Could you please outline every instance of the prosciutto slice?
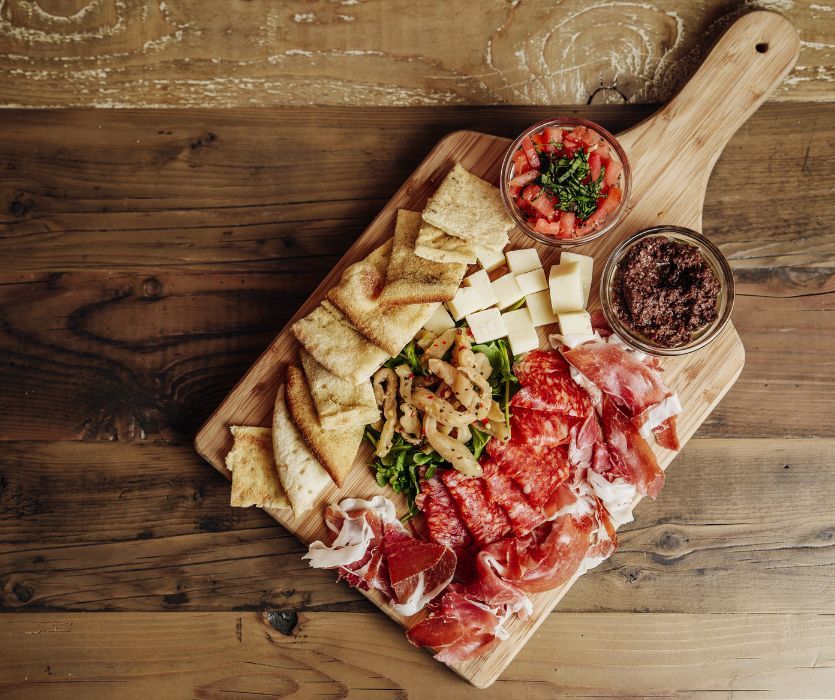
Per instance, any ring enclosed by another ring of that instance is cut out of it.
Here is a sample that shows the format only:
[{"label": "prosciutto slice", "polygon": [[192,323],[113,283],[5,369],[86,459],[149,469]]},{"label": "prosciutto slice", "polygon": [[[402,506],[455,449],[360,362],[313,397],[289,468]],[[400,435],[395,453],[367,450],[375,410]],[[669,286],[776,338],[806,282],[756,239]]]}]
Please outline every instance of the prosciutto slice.
[{"label": "prosciutto slice", "polygon": [[407,639],[416,646],[429,647],[435,650],[434,658],[446,664],[450,664],[482,655],[508,636],[502,626],[496,610],[469,597],[456,586],[452,584],[438,603],[432,603],[430,614],[407,631]]},{"label": "prosciutto slice", "polygon": [[394,504],[390,500],[378,495],[368,501],[361,499],[347,499],[326,509],[325,520],[327,527],[335,536],[330,546],[318,541],[311,544],[308,553],[302,558],[309,560],[312,567],[337,569],[340,576],[354,586],[366,590],[373,588],[382,592],[400,613],[407,616],[415,614],[446,588],[452,579],[456,566],[456,555],[450,548],[436,543],[414,539],[396,517]]},{"label": "prosciutto slice", "polygon": [[665,478],[649,445],[629,418],[623,414],[611,399],[604,397],[602,407],[602,418],[607,450],[609,458],[605,466],[596,468],[605,468],[604,474],[611,482],[619,477],[636,488],[637,493],[656,498],[664,484]]}]

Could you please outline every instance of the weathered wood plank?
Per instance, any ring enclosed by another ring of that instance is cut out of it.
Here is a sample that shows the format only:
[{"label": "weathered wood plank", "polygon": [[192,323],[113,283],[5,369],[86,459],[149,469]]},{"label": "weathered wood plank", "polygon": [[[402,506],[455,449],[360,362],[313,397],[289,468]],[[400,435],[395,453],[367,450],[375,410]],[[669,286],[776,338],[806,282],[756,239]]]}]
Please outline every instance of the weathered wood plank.
[{"label": "weathered wood plank", "polygon": [[[279,260],[342,254],[440,138],[459,128],[511,136],[535,121],[566,111],[599,122],[616,132],[633,125],[655,110],[647,106],[575,108],[330,109],[308,108],[274,110],[101,112],[79,111],[44,112],[6,111],[0,124],[0,251],[6,271],[27,272],[103,268],[203,266],[210,269],[271,270]],[[730,257],[743,281],[766,285],[773,276],[804,291],[831,278],[835,247],[835,210],[824,197],[811,215],[799,218],[791,202],[804,202],[810,189],[824,190],[835,178],[835,112],[827,105],[772,105],[763,106],[730,141],[710,180],[704,208],[704,228]]]},{"label": "weathered wood plank", "polygon": [[552,614],[496,684],[487,690],[472,689],[425,653],[411,647],[397,627],[372,613],[303,613],[287,635],[258,613],[150,614],[56,614],[0,615],[0,693],[9,700],[63,698],[70,695],[97,698],[197,697],[208,698],[262,696],[396,698],[527,698],[709,695],[713,697],[826,697],[835,683],[835,621],[831,615]]},{"label": "weathered wood plank", "polygon": [[[0,475],[0,607],[9,610],[50,611],[85,610],[145,611],[367,609],[371,606],[328,572],[309,569],[301,560],[302,546],[262,512],[228,507],[229,485],[185,445],[97,443],[4,443]],[[567,611],[738,612],[835,613],[835,584],[827,573],[835,563],[831,504],[835,495],[835,477],[830,466],[835,440],[755,440],[693,439],[671,469],[665,490],[656,502],[640,504],[636,522],[621,528],[621,546],[612,559],[582,578],[558,607],[558,615]]]},{"label": "weathered wood plank", "polygon": [[729,5],[718,0],[670,0],[644,3],[610,0],[590,4],[582,0],[512,3],[495,0],[479,3],[477,12],[464,0],[438,2],[297,0],[277,4],[262,0],[227,7],[192,0],[120,2],[116,0],[47,2],[4,0],[0,5],[0,106],[223,107],[322,104],[338,105],[565,104],[596,102],[655,102],[668,100],[703,58],[714,39],[734,18],[754,7],[776,9],[797,25],[804,46],[798,67],[774,97],[784,100],[832,100],[835,82],[834,14],[830,2],[760,0]]}]

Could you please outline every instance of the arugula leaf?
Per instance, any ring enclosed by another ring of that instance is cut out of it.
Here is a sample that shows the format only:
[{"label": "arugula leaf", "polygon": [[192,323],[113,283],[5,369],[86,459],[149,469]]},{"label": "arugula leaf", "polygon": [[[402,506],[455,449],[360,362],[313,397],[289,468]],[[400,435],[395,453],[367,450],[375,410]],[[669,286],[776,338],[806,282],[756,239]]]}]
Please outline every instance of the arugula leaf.
[{"label": "arugula leaf", "polygon": [[420,362],[416,340],[409,342],[398,355],[386,361],[383,365],[388,368],[393,368],[402,364],[408,364],[415,375],[424,375],[425,372]]},{"label": "arugula leaf", "polygon": [[480,430],[474,426],[471,426],[470,429],[473,436],[468,446],[476,459],[480,457],[483,452],[486,445],[492,438],[492,436]]},{"label": "arugula leaf", "polygon": [[580,148],[571,159],[565,156],[559,157],[555,154],[543,154],[542,158],[547,161],[543,164],[541,175],[538,180],[542,188],[548,193],[557,197],[558,201],[555,205],[557,209],[576,213],[581,220],[587,219],[597,208],[597,201],[601,196],[601,189],[605,173],[605,166],[601,168],[601,172],[595,181],[584,182],[590,175],[588,155],[584,149]]}]

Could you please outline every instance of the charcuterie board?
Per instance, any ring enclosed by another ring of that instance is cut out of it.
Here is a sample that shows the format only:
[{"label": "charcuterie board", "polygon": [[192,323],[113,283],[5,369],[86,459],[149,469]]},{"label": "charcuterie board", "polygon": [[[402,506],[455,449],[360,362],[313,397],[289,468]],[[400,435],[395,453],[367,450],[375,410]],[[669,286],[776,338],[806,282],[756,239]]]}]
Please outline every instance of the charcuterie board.
[{"label": "charcuterie board", "polygon": [[[613,231],[577,251],[595,258],[595,280],[590,298],[597,299],[597,279],[610,252],[628,233],[659,224],[673,224],[702,230],[702,207],[711,170],[728,140],[788,73],[798,57],[799,41],[793,26],[777,14],[759,11],[742,17],[724,34],[687,86],[664,109],[618,136],[632,166],[633,190],[627,213]],[[455,162],[493,184],[498,182],[500,163],[509,144],[508,139],[472,132],[454,132],[440,141],[292,318],[291,323],[310,312],[339,280],[346,267],[367,255],[393,233],[397,209],[421,210],[429,196]],[[231,475],[224,466],[224,457],[231,446],[230,425],[270,425],[275,395],[289,363],[297,361],[298,344],[287,325],[203,426],[194,442],[198,452],[228,479]],[[686,356],[663,358],[665,383],[678,392],[683,408],[678,425],[682,445],[693,435],[740,374],[746,353],[734,326],[729,323],[711,345]],[[514,618],[506,624],[511,637],[480,658],[460,663],[453,669],[477,687],[486,687],[495,681],[573,583],[573,579],[560,588],[532,596],[534,614],[524,622]],[[319,506],[296,520],[290,511],[267,510],[272,516],[306,544],[325,537],[321,506],[350,496],[366,498],[381,491],[369,470],[370,448],[363,447],[342,489],[333,486],[321,495]],[[371,590],[365,595],[399,624],[409,624]],[[559,249],[536,245],[546,270],[559,259]],[[676,454],[652,443],[661,466],[666,469]],[[531,240],[513,231],[509,248],[531,246]],[[540,330],[541,346],[547,347],[547,328]],[[403,501],[387,490],[386,494],[403,510]],[[599,305],[591,301],[590,310]]]}]

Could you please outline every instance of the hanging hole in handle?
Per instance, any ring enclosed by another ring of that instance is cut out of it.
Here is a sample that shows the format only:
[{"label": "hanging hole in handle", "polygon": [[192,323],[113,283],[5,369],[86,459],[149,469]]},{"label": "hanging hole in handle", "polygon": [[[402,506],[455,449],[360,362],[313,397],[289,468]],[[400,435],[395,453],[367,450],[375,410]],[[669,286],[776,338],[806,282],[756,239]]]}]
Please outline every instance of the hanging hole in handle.
[{"label": "hanging hole in handle", "polygon": [[765,53],[768,51],[769,47],[768,43],[764,42],[760,42],[755,45],[755,48],[758,53]]}]

